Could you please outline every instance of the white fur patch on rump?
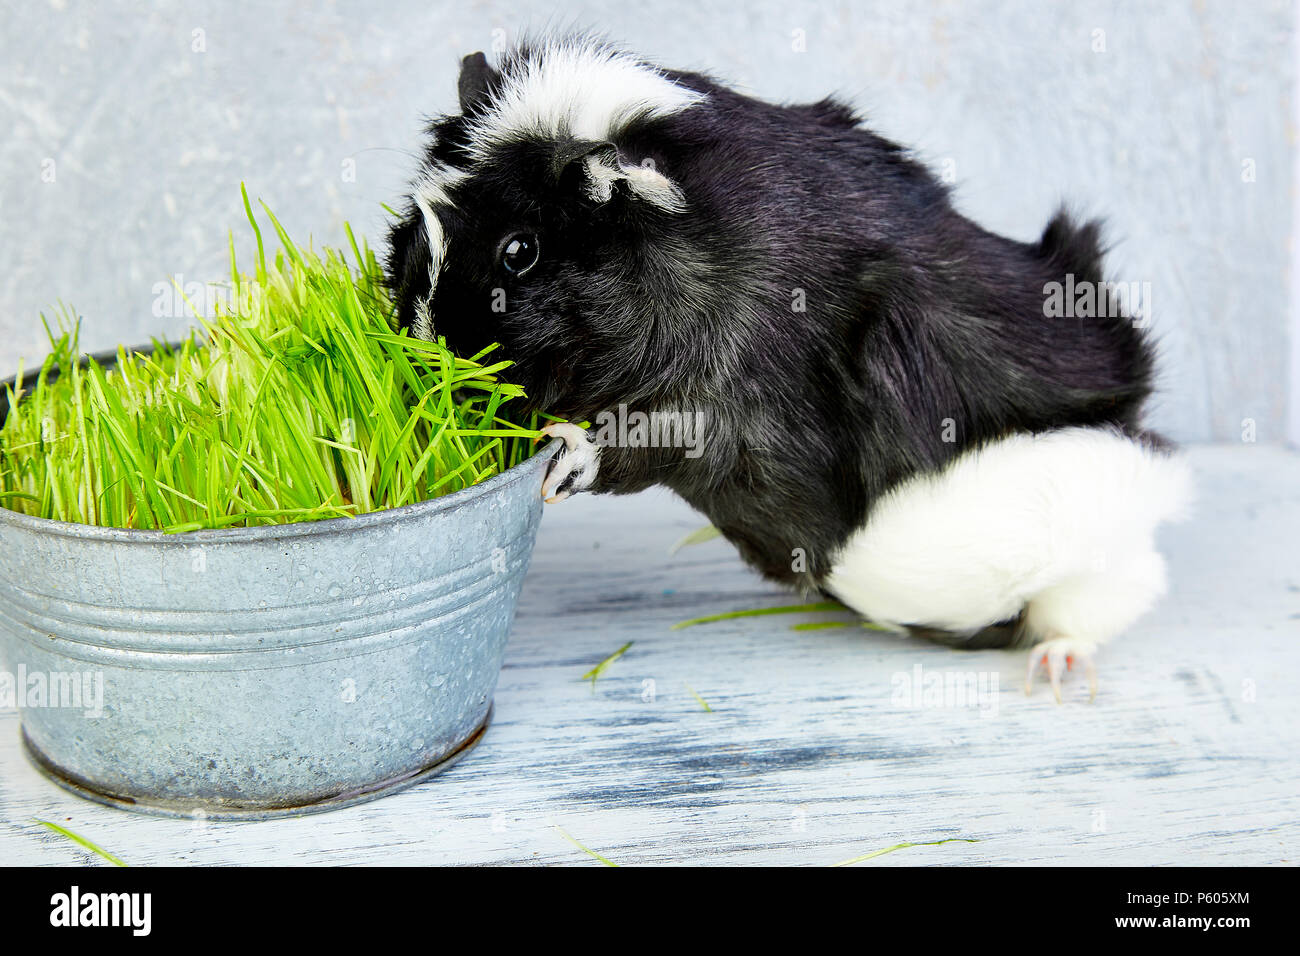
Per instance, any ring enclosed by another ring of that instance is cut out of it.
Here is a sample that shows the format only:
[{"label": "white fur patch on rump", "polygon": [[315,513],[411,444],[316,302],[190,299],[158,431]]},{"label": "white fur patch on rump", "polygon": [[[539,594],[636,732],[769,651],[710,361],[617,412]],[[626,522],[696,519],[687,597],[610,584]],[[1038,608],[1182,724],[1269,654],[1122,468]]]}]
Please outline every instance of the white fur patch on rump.
[{"label": "white fur patch on rump", "polygon": [[1026,608],[1026,623],[1039,637],[1066,636],[1100,643],[1125,629],[1164,592],[1164,565],[1153,544],[1156,525],[1184,514],[1192,495],[1189,467],[1181,456],[1153,450],[1114,430],[1077,427],[1033,435],[1014,435],[963,454],[939,473],[911,479],[887,494],[842,549],[825,584],[829,590],[854,609],[881,624],[919,624],[961,632],[1010,619]]}]

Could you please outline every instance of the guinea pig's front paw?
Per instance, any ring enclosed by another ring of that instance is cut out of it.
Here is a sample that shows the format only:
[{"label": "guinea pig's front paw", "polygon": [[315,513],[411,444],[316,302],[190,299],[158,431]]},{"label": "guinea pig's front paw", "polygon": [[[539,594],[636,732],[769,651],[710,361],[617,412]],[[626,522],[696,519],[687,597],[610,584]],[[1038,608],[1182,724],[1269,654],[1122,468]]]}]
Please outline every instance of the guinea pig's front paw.
[{"label": "guinea pig's front paw", "polygon": [[566,446],[553,463],[542,488],[542,496],[547,503],[555,503],[563,500],[573,493],[584,491],[591,487],[597,477],[599,461],[599,449],[592,434],[576,425],[569,423],[551,423],[541,430],[544,435],[561,438]]}]

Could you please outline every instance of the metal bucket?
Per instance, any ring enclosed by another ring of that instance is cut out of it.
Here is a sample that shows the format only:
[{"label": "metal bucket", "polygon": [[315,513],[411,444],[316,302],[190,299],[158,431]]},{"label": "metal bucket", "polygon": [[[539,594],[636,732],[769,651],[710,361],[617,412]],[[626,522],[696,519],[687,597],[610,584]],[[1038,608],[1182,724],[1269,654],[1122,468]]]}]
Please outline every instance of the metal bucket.
[{"label": "metal bucket", "polygon": [[540,485],[558,442],[502,475],[442,498],[353,518],[178,534],[101,528],[35,518],[0,508],[0,661],[8,667],[20,710],[24,743],[36,766],[57,784],[100,803],[173,816],[256,818],[313,812],[366,801],[413,785],[445,769],[479,741],[487,725],[509,630],[541,516]]}]

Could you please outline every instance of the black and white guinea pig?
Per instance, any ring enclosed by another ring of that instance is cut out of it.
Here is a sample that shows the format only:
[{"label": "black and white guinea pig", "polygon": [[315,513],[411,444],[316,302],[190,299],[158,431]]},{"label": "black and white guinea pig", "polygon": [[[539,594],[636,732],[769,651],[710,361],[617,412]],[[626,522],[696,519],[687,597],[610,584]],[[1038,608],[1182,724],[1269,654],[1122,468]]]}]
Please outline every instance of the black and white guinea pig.
[{"label": "black and white guinea pig", "polygon": [[684,415],[704,423],[697,443],[600,440],[574,425],[551,426],[566,443],[543,488],[548,501],[579,491],[625,493],[665,484],[710,518],[748,562],[769,578],[834,596],[875,622],[977,646],[1027,638],[1033,642],[1028,681],[1043,660],[1056,694],[1066,662],[1079,658],[1096,687],[1091,654],[1150,607],[1165,589],[1164,565],[1152,542],[1157,523],[1178,516],[1191,492],[1185,461],[1140,422],[1152,386],[1153,350],[1143,330],[1113,307],[1091,317],[1049,317],[1044,295],[1052,283],[1093,284],[1106,305],[1097,225],[1056,214],[1035,243],[1017,242],[988,232],[955,211],[944,186],[899,146],[873,134],[839,101],[780,107],[740,94],[702,74],[659,68],[596,39],[581,35],[525,43],[491,66],[480,52],[463,59],[457,113],[437,120],[405,213],[391,231],[388,270],[401,322],[419,337],[441,336],[463,355],[499,341],[532,405],[576,422],[612,415]]}]

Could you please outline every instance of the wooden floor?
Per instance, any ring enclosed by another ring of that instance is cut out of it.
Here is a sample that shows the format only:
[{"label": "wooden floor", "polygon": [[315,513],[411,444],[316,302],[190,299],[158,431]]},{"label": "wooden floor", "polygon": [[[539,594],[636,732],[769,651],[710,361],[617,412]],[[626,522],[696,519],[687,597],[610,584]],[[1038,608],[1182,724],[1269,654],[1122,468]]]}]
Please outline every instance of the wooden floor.
[{"label": "wooden floor", "polygon": [[[703,521],[664,492],[625,498],[578,498],[548,508],[496,699],[496,721],[477,750],[439,779],[377,802],[321,815],[255,824],[193,823],[104,809],[65,794],[41,778],[19,753],[17,716],[0,713],[0,863],[90,863],[97,858],[32,821],[56,820],[134,864],[599,864],[565,836],[620,864],[832,864],[895,845],[958,838],[979,841],[904,848],[860,865],[973,864],[1279,864],[1297,861],[1300,784],[1300,455],[1267,446],[1195,447],[1201,501],[1195,520],[1163,533],[1172,573],[1171,597],[1100,655],[1101,693],[1090,706],[1082,680],[1072,679],[1060,707],[1043,685],[1026,699],[1020,652],[957,652],[858,628],[790,629],[828,615],[773,615],[671,630],[673,623],[705,614],[791,603],[790,597],[742,567],[729,545],[716,540],[669,554],[670,545]],[[628,640],[633,646],[592,687],[579,676]],[[955,680],[968,673],[986,694],[962,700]],[[951,678],[948,693],[925,692],[938,678]]]}]

